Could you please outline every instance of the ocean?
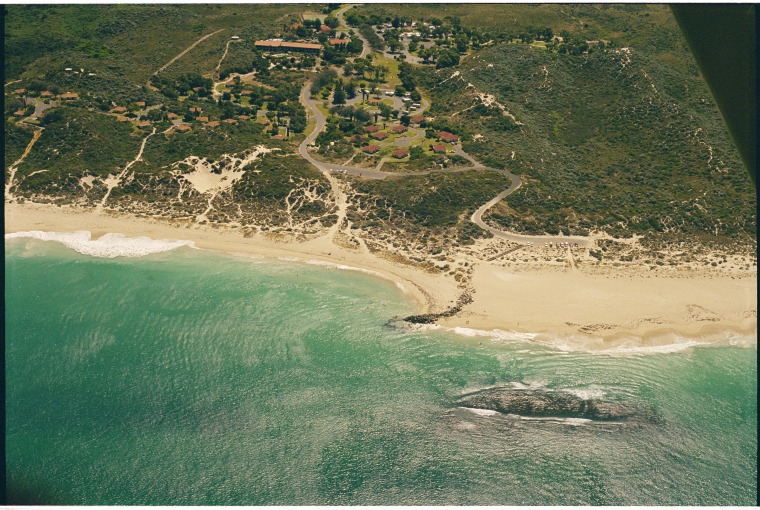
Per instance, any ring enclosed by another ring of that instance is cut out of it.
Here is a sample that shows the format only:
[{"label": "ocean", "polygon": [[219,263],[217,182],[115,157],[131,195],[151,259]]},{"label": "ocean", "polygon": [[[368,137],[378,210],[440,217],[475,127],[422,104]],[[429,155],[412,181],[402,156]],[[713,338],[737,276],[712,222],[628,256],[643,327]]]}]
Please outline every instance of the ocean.
[{"label": "ocean", "polygon": [[[757,488],[757,340],[731,337],[719,345],[696,345],[689,339],[671,349],[581,352],[550,345],[534,345],[527,336],[404,326],[396,319],[415,312],[413,302],[394,283],[356,271],[289,261],[210,253],[184,245],[109,237],[93,244],[84,233],[43,239],[6,237],[6,443],[7,489],[11,503],[74,505],[755,505]],[[467,397],[492,392],[535,398],[553,394],[577,402],[609,402],[632,411],[630,418],[600,421],[583,414],[506,413],[467,405]]]}]

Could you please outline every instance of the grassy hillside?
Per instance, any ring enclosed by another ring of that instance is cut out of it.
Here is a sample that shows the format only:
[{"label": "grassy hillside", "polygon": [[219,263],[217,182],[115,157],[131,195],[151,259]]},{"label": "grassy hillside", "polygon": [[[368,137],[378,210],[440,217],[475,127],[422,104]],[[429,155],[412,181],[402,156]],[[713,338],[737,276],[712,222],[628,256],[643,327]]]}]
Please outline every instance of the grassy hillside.
[{"label": "grassy hillside", "polygon": [[[663,231],[673,237],[691,236],[710,241],[745,240],[755,234],[755,192],[699,72],[681,42],[676,42],[664,53],[651,54],[637,47],[598,50],[586,55],[570,56],[517,44],[499,44],[465,57],[457,69],[435,70],[427,67],[418,69],[419,80],[434,104],[430,112],[464,137],[463,148],[485,164],[508,169],[522,176],[526,185],[489,212],[487,219],[495,225],[530,233],[584,234],[599,227],[616,237]],[[665,40],[675,32],[663,29]]]},{"label": "grassy hillside", "polygon": [[42,75],[48,71],[66,67],[82,68],[100,73],[108,71],[136,83],[144,83],[151,74],[202,36],[224,28],[222,33],[205,40],[198,48],[199,52],[192,52],[175,64],[175,72],[198,70],[210,71],[222,55],[224,44],[230,35],[237,35],[251,42],[255,38],[271,36],[279,32],[290,18],[303,10],[305,6],[280,4],[242,4],[132,5],[5,5],[5,80]]}]

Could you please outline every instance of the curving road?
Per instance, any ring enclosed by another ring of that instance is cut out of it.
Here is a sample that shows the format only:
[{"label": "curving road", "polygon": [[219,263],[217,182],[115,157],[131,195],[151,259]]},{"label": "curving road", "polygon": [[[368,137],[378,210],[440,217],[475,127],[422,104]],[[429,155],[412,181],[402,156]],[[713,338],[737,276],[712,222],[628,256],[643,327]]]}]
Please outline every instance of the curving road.
[{"label": "curving road", "polygon": [[324,128],[326,124],[326,118],[317,107],[317,100],[310,97],[309,90],[312,82],[308,82],[301,91],[301,101],[312,114],[311,116],[316,122],[315,128],[304,140],[299,146],[299,153],[327,177],[338,200],[339,214],[339,220],[333,228],[337,230],[345,217],[347,206],[347,200],[333,174],[340,173],[371,179],[400,178],[417,175],[426,175],[432,173],[452,173],[473,170],[488,170],[500,173],[510,179],[512,184],[505,190],[476,210],[470,218],[475,224],[497,237],[521,244],[566,243],[576,244],[581,247],[593,247],[593,239],[579,236],[536,236],[517,234],[503,231],[487,225],[482,218],[483,214],[497,203],[518,189],[522,184],[521,179],[516,175],[506,170],[488,167],[479,163],[467,153],[462,150],[460,146],[455,146],[455,153],[471,162],[473,166],[445,168],[414,172],[389,172],[368,168],[362,168],[346,165],[331,164],[317,160],[308,153],[308,148]]},{"label": "curving road", "polygon": [[[359,58],[364,58],[370,53],[371,49],[369,43],[361,34],[358,29],[354,31],[358,37],[363,43],[363,48]],[[349,4],[344,7],[340,9],[335,13],[341,25],[348,27],[343,16],[346,11],[354,7],[354,4]]]}]

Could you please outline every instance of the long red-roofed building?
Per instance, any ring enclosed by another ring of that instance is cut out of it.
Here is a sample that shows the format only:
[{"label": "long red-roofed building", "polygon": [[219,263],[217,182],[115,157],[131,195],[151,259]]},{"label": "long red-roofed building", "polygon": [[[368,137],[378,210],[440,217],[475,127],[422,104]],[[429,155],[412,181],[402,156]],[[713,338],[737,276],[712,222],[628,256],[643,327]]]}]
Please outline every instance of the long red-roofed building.
[{"label": "long red-roofed building", "polygon": [[271,40],[259,40],[255,42],[255,47],[258,48],[269,51],[292,51],[309,53],[313,53],[317,54],[321,52],[322,47],[320,44],[312,43],[306,43],[290,42]]}]

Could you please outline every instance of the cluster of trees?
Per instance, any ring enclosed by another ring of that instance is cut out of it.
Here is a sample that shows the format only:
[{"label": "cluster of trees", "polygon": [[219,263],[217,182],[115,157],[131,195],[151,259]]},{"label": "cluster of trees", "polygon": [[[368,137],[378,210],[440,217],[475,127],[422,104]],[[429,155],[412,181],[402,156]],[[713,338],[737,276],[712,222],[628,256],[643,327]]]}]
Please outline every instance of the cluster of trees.
[{"label": "cluster of trees", "polygon": [[346,64],[346,57],[349,55],[353,55],[360,54],[363,49],[363,44],[360,38],[352,38],[344,45],[338,45],[334,46],[325,41],[322,53],[322,60],[329,63],[339,66]]},{"label": "cluster of trees", "polygon": [[369,43],[372,49],[376,51],[380,51],[384,50],[385,46],[384,42],[377,34],[370,24],[365,23],[359,26],[359,30],[361,34]]},{"label": "cluster of trees", "polygon": [[[568,31],[564,30],[559,33],[563,40],[561,44],[555,41],[555,49],[561,54],[580,55],[584,53],[590,53],[593,51],[585,39],[571,34]],[[597,47],[600,49],[605,49],[605,42],[599,42]]]},{"label": "cluster of trees", "polygon": [[150,81],[152,85],[160,90],[162,94],[172,99],[176,99],[180,96],[196,94],[199,97],[206,97],[210,95],[213,87],[213,83],[211,79],[202,76],[196,73],[187,73],[174,78],[161,74],[152,76]]},{"label": "cluster of trees", "polygon": [[316,96],[322,89],[332,84],[337,77],[337,72],[332,69],[324,69],[319,72],[312,82],[310,88],[310,92],[312,96]]}]

